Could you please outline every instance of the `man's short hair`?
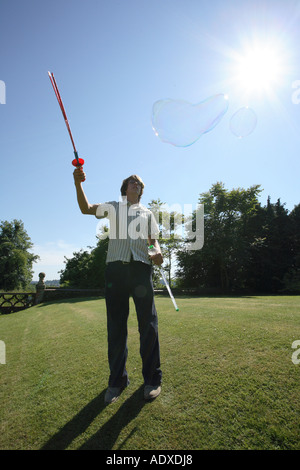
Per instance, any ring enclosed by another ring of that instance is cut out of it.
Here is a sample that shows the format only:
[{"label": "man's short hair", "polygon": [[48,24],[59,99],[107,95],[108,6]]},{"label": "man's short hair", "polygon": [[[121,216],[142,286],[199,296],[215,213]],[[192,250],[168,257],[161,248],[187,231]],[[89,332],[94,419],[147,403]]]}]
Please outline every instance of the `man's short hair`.
[{"label": "man's short hair", "polygon": [[121,194],[122,196],[126,196],[126,193],[129,181],[133,179],[134,180],[141,184],[141,191],[139,196],[138,201],[140,201],[145,186],[141,178],[137,175],[132,175],[127,178],[123,180],[121,188]]}]

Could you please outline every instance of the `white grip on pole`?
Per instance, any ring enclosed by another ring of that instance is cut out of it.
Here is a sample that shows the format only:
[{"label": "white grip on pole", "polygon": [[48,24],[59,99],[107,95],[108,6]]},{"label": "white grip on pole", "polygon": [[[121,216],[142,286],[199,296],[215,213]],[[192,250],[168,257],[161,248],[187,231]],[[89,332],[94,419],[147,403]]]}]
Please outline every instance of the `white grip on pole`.
[{"label": "white grip on pole", "polygon": [[169,294],[174,306],[176,311],[179,311],[179,309],[177,305],[174,297],[172,293],[169,285],[167,281],[162,267],[160,267],[160,271]]},{"label": "white grip on pole", "polygon": [[[179,309],[177,305],[174,297],[172,293],[169,285],[166,278],[162,267],[160,265],[160,271],[165,284],[176,311],[179,311]],[[152,245],[148,247],[148,251],[149,255],[153,255],[157,253],[157,249]]]}]

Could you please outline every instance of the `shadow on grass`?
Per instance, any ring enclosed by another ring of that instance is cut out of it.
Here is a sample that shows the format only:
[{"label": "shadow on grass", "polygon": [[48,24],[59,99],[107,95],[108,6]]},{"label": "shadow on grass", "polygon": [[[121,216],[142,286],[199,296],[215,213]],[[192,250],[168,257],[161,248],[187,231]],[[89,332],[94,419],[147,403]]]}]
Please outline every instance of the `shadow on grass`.
[{"label": "shadow on grass", "polygon": [[[139,413],[146,403],[143,397],[143,385],[126,400],[112,417],[91,437],[83,444],[79,448],[79,450],[108,450],[112,449],[120,433]],[[105,389],[100,394],[89,403],[71,420],[42,447],[41,450],[65,450],[71,443],[75,439],[83,433],[100,413],[108,406],[114,406],[114,404],[110,405],[106,405],[104,402]]]},{"label": "shadow on grass", "polygon": [[92,296],[94,297],[79,297],[62,299],[50,300],[44,300],[46,301],[36,305],[39,307],[47,307],[47,306],[55,304],[55,305],[62,304],[71,304],[83,302],[94,301],[103,300],[106,298],[103,296],[96,296],[98,297]]}]

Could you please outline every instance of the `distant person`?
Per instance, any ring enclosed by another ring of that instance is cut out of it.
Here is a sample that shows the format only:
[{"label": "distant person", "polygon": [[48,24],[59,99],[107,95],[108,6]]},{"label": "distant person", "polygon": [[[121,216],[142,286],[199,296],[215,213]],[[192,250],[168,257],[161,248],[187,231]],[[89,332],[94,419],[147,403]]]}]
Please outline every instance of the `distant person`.
[{"label": "distant person", "polygon": [[[127,353],[127,323],[129,312],[129,297],[133,297],[137,315],[140,338],[140,352],[142,360],[142,372],[144,380],[144,398],[148,400],[156,398],[161,392],[162,373],[160,367],[160,351],[158,333],[158,319],[154,301],[154,295],[152,277],[152,262],[158,265],[162,264],[163,259],[157,239],[159,232],[153,213],[139,203],[144,189],[144,183],[138,175],[131,175],[123,181],[121,188],[122,200],[101,204],[89,204],[81,184],[85,179],[85,174],[81,168],[76,168],[73,174],[76,188],[78,205],[83,214],[95,215],[99,219],[107,217],[110,221],[110,231],[105,274],[105,294],[107,314],[108,349],[108,358],[110,373],[105,399],[105,403],[111,403],[117,400],[122,391],[129,383],[126,367]],[[158,253],[149,257],[148,252],[148,244],[153,245],[158,249]]]}]

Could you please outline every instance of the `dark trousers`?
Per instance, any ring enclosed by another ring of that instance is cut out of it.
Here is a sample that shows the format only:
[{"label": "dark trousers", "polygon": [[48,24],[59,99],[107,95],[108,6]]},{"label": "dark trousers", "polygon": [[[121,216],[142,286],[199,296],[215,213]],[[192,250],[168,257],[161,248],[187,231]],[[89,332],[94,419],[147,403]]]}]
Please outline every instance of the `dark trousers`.
[{"label": "dark trousers", "polygon": [[152,278],[152,266],[146,264],[141,262],[133,262],[126,264],[119,262],[112,262],[107,265],[105,274],[106,278],[106,296],[107,318],[108,344],[108,357],[110,370],[109,387],[124,387],[128,385],[128,377],[126,369],[126,363],[128,351],[127,344],[127,323],[129,312],[129,299],[131,295],[134,301],[137,315],[140,338],[140,352],[142,360],[142,372],[145,385],[160,385],[162,374],[160,368],[160,353],[158,333],[158,321],[157,314],[154,302],[154,296]]}]

